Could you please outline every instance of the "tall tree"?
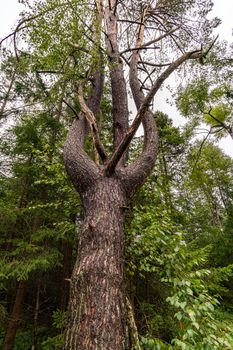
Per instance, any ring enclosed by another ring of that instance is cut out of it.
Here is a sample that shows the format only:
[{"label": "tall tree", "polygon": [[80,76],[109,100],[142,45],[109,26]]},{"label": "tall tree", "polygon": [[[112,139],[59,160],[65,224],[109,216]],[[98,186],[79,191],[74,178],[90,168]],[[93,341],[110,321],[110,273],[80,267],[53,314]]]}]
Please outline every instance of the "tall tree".
[{"label": "tall tree", "polygon": [[[158,138],[155,118],[151,110],[154,98],[164,81],[185,62],[195,59],[202,60],[212,46],[211,30],[219,23],[215,20],[211,21],[206,18],[213,4],[209,0],[197,1],[193,0],[147,1],[140,2],[136,1],[98,0],[83,3],[77,0],[67,1],[48,0],[29,7],[29,13],[26,11],[13,34],[15,54],[18,60],[26,60],[30,75],[36,73],[51,100],[60,97],[62,89],[64,103],[74,113],[75,118],[69,130],[64,150],[64,159],[67,171],[76,189],[81,197],[84,209],[84,220],[80,231],[77,258],[71,280],[70,299],[64,349],[129,349],[130,341],[128,333],[126,300],[124,284],[124,232],[123,228],[125,212],[133,195],[144,182],[153,169],[158,147]],[[112,101],[111,126],[113,133],[113,143],[110,156],[101,141],[99,115],[104,113],[100,106],[104,96]],[[131,163],[128,156],[129,146],[141,122],[144,129],[144,144],[141,154]],[[130,90],[137,109],[136,115],[129,127],[129,91]],[[19,50],[16,39],[21,34],[29,40],[30,49],[23,47]],[[91,157],[86,151],[87,135],[91,135],[95,156]],[[129,71],[129,85],[126,77],[126,71]]]}]

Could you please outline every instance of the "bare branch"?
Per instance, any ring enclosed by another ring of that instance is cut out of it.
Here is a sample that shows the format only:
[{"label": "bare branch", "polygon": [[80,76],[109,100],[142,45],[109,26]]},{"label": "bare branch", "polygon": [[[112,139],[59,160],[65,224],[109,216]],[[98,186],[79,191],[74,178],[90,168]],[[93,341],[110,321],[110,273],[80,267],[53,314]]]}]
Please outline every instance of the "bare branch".
[{"label": "bare branch", "polygon": [[[211,113],[212,108],[209,110],[210,111],[204,114],[208,114],[212,119],[216,121],[219,125],[216,125],[216,127],[221,127],[227,131],[233,140],[233,131],[231,127],[225,123],[221,121],[217,118]],[[215,127],[214,125],[213,127]]]},{"label": "bare branch", "polygon": [[168,66],[172,63],[171,62],[169,63],[159,64],[155,64],[151,62],[145,61],[138,61],[139,64],[147,65],[154,67],[163,67]]},{"label": "bare branch", "polygon": [[[179,29],[181,27],[177,27],[154,39],[140,46],[140,49],[139,47],[131,48],[126,49],[119,54],[122,54],[133,51],[138,50],[148,49],[150,45],[151,45],[162,40],[164,38],[170,35]],[[160,47],[158,46],[156,46],[151,49],[160,49]],[[142,25],[143,24],[142,22],[138,22],[138,24]]]},{"label": "bare branch", "polygon": [[26,26],[19,28],[14,31],[11,33],[7,35],[7,36],[0,40],[0,48],[2,44],[2,43],[11,37],[15,35],[15,33],[19,31],[27,28],[29,26]]},{"label": "bare branch", "polygon": [[142,60],[139,62],[142,62],[143,67],[147,75],[147,77],[150,81],[152,86],[153,84],[153,82],[151,78],[151,75],[146,66],[144,62]]},{"label": "bare branch", "polygon": [[152,49],[150,50],[160,49],[160,48],[159,46],[151,47],[146,46],[144,47],[145,46],[138,48],[137,47],[125,49],[124,51],[120,52],[120,56],[121,55],[128,52],[143,50],[147,50]]},{"label": "bare branch", "polygon": [[126,296],[126,304],[128,312],[128,320],[130,328],[131,334],[132,332],[132,337],[133,343],[132,345],[134,346],[135,350],[142,350],[141,346],[140,345],[139,337],[137,327],[135,320],[133,308],[129,299]]},{"label": "bare branch", "polygon": [[200,156],[205,143],[211,134],[212,130],[212,127],[211,127],[207,134],[202,141],[200,147],[199,147],[197,156],[191,172],[192,175],[196,167],[199,160],[199,158]]},{"label": "bare branch", "polygon": [[83,88],[81,83],[78,88],[78,98],[81,108],[87,119],[90,127],[91,133],[92,131],[93,141],[94,145],[99,155],[103,161],[104,163],[108,160],[108,156],[100,140],[99,133],[94,114],[93,113],[86,104],[86,103],[83,96]]},{"label": "bare branch", "polygon": [[154,68],[149,74],[149,76],[148,74],[144,80],[141,85],[142,85],[141,87],[141,91],[144,87],[145,89],[145,84],[148,79],[152,80],[152,78],[151,77],[156,70],[156,68]]},{"label": "bare branch", "polygon": [[219,34],[218,34],[211,44],[209,48],[205,51],[204,56],[205,58],[207,55],[213,47],[219,36]]},{"label": "bare branch", "polygon": [[138,21],[129,20],[123,19],[117,19],[117,22],[121,22],[125,23],[136,24],[141,25],[142,23]]},{"label": "bare branch", "polygon": [[115,2],[113,14],[116,15],[117,8],[118,4],[118,0],[115,1]]},{"label": "bare branch", "polygon": [[2,104],[0,108],[0,119],[5,116],[4,114],[5,110],[10,94],[12,88],[14,83],[16,74],[16,70],[14,70],[11,78],[9,86],[6,92],[6,94],[3,100]]},{"label": "bare branch", "polygon": [[77,119],[79,118],[79,116],[75,109],[64,99],[62,99],[62,103],[63,101],[67,107],[73,112]]},{"label": "bare branch", "polygon": [[169,36],[175,32],[179,29],[180,29],[181,26],[179,26],[175,28],[168,31],[157,38],[155,38],[155,39],[148,42],[147,42],[141,46],[143,48],[145,46],[149,46],[155,43],[160,41],[168,36]]}]

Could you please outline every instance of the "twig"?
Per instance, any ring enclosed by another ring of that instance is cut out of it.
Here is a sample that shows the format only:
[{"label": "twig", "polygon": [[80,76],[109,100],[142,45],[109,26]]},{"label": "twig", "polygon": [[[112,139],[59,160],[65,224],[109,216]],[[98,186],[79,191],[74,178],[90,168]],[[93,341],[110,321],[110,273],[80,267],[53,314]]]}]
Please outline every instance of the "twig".
[{"label": "twig", "polygon": [[211,127],[204,139],[203,139],[199,148],[195,163],[194,164],[192,169],[191,174],[193,174],[194,170],[196,167],[199,160],[199,158],[200,156],[205,143],[210,135],[212,131],[212,127]]},{"label": "twig", "polygon": [[62,103],[63,101],[65,105],[69,108],[71,109],[69,110],[73,110],[72,111],[78,120],[79,118],[79,116],[75,109],[64,99],[62,99]]},{"label": "twig", "polygon": [[[140,50],[146,49],[147,48],[151,45],[162,40],[164,38],[170,35],[176,31],[180,28],[180,26],[178,27],[173,29],[158,37],[142,45],[141,44]],[[125,49],[125,50],[121,52],[121,54],[125,54],[124,53],[136,50],[139,50],[139,48],[135,47],[137,48],[131,48]],[[158,49],[161,47],[156,46],[152,49]],[[138,22],[138,24],[142,25],[143,24],[142,22]]]}]

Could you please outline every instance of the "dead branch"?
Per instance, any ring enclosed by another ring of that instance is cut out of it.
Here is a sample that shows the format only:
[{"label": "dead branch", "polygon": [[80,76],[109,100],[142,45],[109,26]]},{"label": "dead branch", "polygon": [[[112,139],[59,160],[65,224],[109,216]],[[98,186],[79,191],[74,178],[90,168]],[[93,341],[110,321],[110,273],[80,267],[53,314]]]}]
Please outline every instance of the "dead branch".
[{"label": "dead branch", "polygon": [[163,67],[168,66],[172,63],[170,62],[171,63],[157,64],[151,62],[145,61],[140,60],[142,61],[138,61],[138,63],[144,65],[142,66],[147,65],[154,67]]},{"label": "dead branch", "polygon": [[93,142],[96,149],[99,155],[104,163],[108,160],[108,156],[100,140],[98,128],[97,126],[95,117],[93,113],[89,108],[86,103],[83,96],[83,87],[81,83],[78,87],[78,99],[82,110],[85,115],[87,120],[89,124],[93,139]]},{"label": "dead branch", "polygon": [[77,111],[64,99],[62,99],[62,102],[73,112],[77,119],[79,118]]}]

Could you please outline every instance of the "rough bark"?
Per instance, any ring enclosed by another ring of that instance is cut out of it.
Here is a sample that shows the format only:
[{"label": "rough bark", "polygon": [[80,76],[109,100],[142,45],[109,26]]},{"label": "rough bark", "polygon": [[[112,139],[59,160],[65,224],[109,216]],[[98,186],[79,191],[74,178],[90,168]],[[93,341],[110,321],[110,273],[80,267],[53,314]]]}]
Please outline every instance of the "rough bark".
[{"label": "rough bark", "polygon": [[125,299],[123,289],[123,261],[124,245],[123,224],[124,208],[128,202],[123,188],[120,181],[116,178],[105,178],[101,177],[96,182],[94,186],[88,188],[83,197],[83,202],[85,210],[85,220],[79,235],[79,244],[77,261],[72,275],[68,327],[66,333],[65,345],[64,349],[89,350],[96,349],[107,350],[124,350],[129,348],[126,322],[127,318],[125,304]]}]

